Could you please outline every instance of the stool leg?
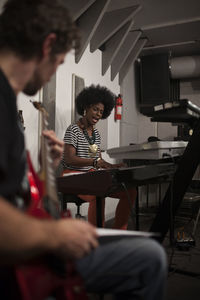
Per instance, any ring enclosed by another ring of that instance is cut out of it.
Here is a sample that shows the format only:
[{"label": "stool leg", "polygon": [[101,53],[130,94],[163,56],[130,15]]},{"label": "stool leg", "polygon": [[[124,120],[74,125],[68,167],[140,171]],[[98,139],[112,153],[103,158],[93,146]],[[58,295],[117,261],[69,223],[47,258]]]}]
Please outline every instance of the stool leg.
[{"label": "stool leg", "polygon": [[136,215],[135,220],[136,226],[136,230],[139,230],[140,229],[139,216],[139,189],[137,186],[136,190],[137,188],[137,193],[135,201],[135,213]]},{"label": "stool leg", "polygon": [[63,193],[59,193],[58,195],[61,203],[61,211],[64,212],[67,210],[67,202],[64,194]]},{"label": "stool leg", "polygon": [[77,212],[75,217],[79,219],[83,217],[82,216],[80,213],[80,205],[77,205]]}]

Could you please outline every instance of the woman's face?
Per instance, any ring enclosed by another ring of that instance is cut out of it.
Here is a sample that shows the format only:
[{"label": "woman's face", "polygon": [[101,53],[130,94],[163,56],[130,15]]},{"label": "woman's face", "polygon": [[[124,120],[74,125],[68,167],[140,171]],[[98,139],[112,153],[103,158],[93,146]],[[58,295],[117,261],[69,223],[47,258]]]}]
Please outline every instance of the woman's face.
[{"label": "woman's face", "polygon": [[98,103],[93,105],[92,105],[86,109],[86,117],[88,124],[93,125],[95,125],[102,117],[104,110],[104,105],[102,103]]}]

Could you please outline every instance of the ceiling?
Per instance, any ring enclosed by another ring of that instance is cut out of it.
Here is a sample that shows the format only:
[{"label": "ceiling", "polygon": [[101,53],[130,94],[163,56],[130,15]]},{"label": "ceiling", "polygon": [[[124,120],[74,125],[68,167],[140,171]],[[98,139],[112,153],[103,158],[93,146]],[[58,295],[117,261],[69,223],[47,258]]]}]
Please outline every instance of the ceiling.
[{"label": "ceiling", "polygon": [[[146,55],[156,53],[163,53],[170,52],[172,56],[195,55],[200,54],[200,0],[110,0],[109,4],[105,12],[110,12],[115,10],[119,10],[136,5],[140,5],[141,7],[137,14],[133,17],[134,23],[131,30],[141,30],[143,38],[147,38],[147,42],[142,50],[141,55]],[[65,0],[65,2],[71,6],[71,2],[76,2],[79,6],[89,2],[87,9],[92,3],[103,0],[92,1],[86,0]],[[0,0],[0,10],[2,6],[6,0]]]},{"label": "ceiling", "polygon": [[121,84],[131,66],[138,57],[153,54],[167,53],[172,57],[200,55],[200,0],[75,0],[65,0],[65,2],[72,13],[73,17],[81,31],[82,39],[81,49],[75,56],[76,63],[79,62],[88,44],[90,44],[90,51],[93,52],[99,49],[102,51],[102,75],[104,75],[110,67],[110,76],[112,81],[119,73],[119,83]]},{"label": "ceiling", "polygon": [[[200,55],[200,0],[63,0],[71,12],[73,18],[76,22],[81,31],[82,41],[79,53],[75,53],[75,60],[77,64],[89,44],[91,53],[98,49],[102,50],[102,76],[106,73],[110,66],[110,76],[112,81],[119,73],[119,83],[121,84],[128,71],[136,59],[140,56],[163,53],[169,53],[171,57],[184,56]],[[0,12],[2,5],[6,0],[0,0]]]},{"label": "ceiling", "polygon": [[147,38],[147,42],[142,50],[141,55],[145,55],[157,53],[163,53],[170,52],[172,56],[195,55],[200,54],[200,0],[111,0],[108,11],[119,9],[135,5],[141,5],[141,9],[134,17],[134,23],[131,30],[142,30],[142,37]]}]

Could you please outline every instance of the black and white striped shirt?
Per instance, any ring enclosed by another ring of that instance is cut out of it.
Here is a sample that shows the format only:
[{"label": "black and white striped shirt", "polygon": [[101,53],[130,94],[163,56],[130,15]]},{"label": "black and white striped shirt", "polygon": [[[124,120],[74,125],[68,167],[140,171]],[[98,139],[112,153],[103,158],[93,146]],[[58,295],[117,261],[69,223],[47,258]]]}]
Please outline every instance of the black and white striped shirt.
[{"label": "black and white striped shirt", "polygon": [[[78,157],[85,158],[91,158],[89,155],[89,144],[83,132],[77,124],[71,124],[67,129],[65,133],[64,139],[64,143],[72,145],[76,150],[76,154]],[[87,171],[93,167],[91,166],[80,167],[76,166],[68,165],[65,162],[64,157],[62,160],[62,164],[64,169],[70,169],[74,170]],[[94,129],[95,135],[95,143],[98,147],[98,149],[97,153],[95,157],[98,158],[100,155],[100,150],[101,138],[99,133],[97,129],[96,128]]]}]

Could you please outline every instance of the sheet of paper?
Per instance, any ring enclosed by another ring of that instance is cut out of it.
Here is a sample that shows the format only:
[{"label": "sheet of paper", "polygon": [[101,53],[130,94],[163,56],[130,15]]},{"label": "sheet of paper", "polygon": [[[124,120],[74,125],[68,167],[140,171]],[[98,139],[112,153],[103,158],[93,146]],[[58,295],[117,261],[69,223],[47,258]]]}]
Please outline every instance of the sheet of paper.
[{"label": "sheet of paper", "polygon": [[64,177],[68,176],[72,176],[76,175],[85,174],[85,172],[75,172],[73,173],[67,173],[63,174]]},{"label": "sheet of paper", "polygon": [[130,236],[134,237],[135,235],[135,237],[139,236],[146,237],[159,236],[159,234],[157,233],[151,232],[135,231],[123,230],[111,229],[101,228],[97,228],[97,233],[99,237],[106,237],[113,236],[118,237],[116,236],[132,237]]}]

